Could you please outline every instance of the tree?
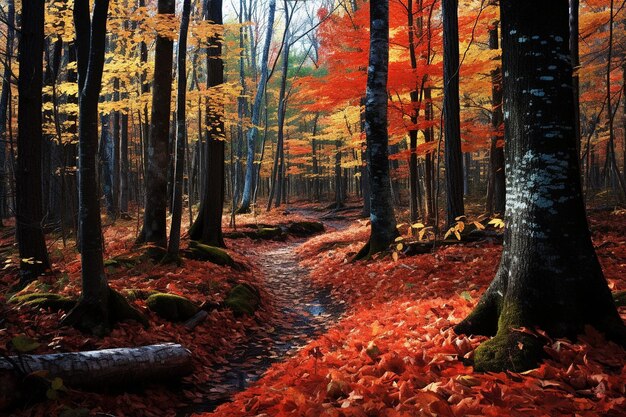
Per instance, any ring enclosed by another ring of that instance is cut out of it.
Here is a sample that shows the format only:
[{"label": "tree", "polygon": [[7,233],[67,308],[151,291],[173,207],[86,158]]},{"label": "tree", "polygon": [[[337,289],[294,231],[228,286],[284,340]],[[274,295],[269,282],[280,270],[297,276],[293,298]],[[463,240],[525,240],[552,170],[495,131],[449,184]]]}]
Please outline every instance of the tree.
[{"label": "tree", "polygon": [[366,258],[388,248],[398,235],[393,205],[389,173],[387,113],[387,90],[389,47],[389,0],[370,1],[370,51],[367,78],[367,89],[365,103],[365,127],[367,148],[368,170],[370,183],[371,225],[371,235],[369,241],[356,256],[355,260]]},{"label": "tree", "polygon": [[78,303],[66,316],[63,323],[97,335],[103,335],[109,332],[113,323],[119,320],[130,318],[142,321],[140,313],[128,305],[121,295],[109,288],[104,270],[101,214],[96,175],[96,154],[98,146],[98,107],[104,63],[107,16],[109,0],[95,0],[93,8],[93,17],[89,18],[89,0],[76,0],[74,4],[74,20],[76,31],[76,37],[79,95],[79,170],[78,174],[79,200],[79,228],[81,232],[80,242],[82,290]]},{"label": "tree", "polygon": [[16,237],[18,244],[20,260],[20,287],[38,278],[37,277],[50,268],[50,264],[42,225],[43,221],[42,180],[42,146],[43,142],[42,119],[43,58],[44,38],[44,0],[35,0],[22,3],[22,25],[19,45],[18,116],[18,133],[17,144],[19,150],[16,167]]},{"label": "tree", "polygon": [[[225,247],[221,227],[224,201],[225,181],[224,159],[225,153],[223,108],[219,103],[212,106],[208,102],[206,114],[206,127],[207,151],[205,155],[205,173],[206,177],[202,199],[197,217],[189,232],[191,239],[198,240],[212,246]],[[207,87],[217,94],[224,81],[224,68],[222,56],[222,35],[215,33],[209,40],[209,47],[207,51]],[[211,22],[219,28],[223,25],[222,10],[222,0],[206,0],[204,14],[205,19]]]},{"label": "tree", "polygon": [[175,183],[173,189],[173,205],[168,252],[170,256],[177,256],[179,251],[183,201],[183,187],[185,155],[186,150],[185,143],[187,131],[186,130],[186,91],[187,87],[186,64],[186,56],[187,40],[191,8],[190,0],[184,0],[182,14],[177,55],[177,67],[178,77],[177,94],[176,127],[175,168]]},{"label": "tree", "polygon": [[250,211],[250,207],[252,196],[256,181],[254,164],[256,144],[256,141],[262,108],[261,107],[268,79],[268,64],[276,7],[276,0],[270,0],[266,35],[261,62],[261,76],[258,85],[252,109],[251,126],[247,133],[247,152],[246,169],[242,199],[238,213],[246,213]]},{"label": "tree", "polygon": [[507,180],[506,230],[502,258],[497,274],[473,312],[455,328],[457,333],[495,335],[492,339],[479,346],[475,353],[475,369],[480,371],[525,370],[535,366],[542,353],[542,341],[523,330],[538,327],[555,337],[574,337],[583,330],[584,325],[591,324],[622,344],[626,344],[626,329],[617,311],[594,250],[587,224],[580,180],[575,131],[575,113],[572,89],[572,66],[569,53],[568,0],[547,2],[538,0],[527,1],[501,0],[501,14],[503,41],[504,102]]},{"label": "tree", "polygon": [[[491,71],[492,87],[492,105],[491,118],[493,133],[492,133],[489,156],[489,172],[487,190],[487,199],[486,210],[489,215],[496,213],[503,215],[505,207],[505,188],[504,155],[503,146],[498,143],[501,139],[501,126],[503,121],[502,102],[502,74],[500,66],[498,65]],[[489,31],[489,49],[496,50],[499,48],[499,22],[495,21],[490,24]],[[499,61],[500,57],[494,58]]]},{"label": "tree", "polygon": [[7,4],[8,8],[6,16],[7,27],[6,40],[6,50],[7,55],[4,62],[4,66],[2,84],[2,91],[0,97],[0,138],[3,142],[0,146],[0,227],[2,227],[2,220],[7,215],[6,178],[6,142],[5,135],[7,131],[7,120],[10,97],[12,69],[12,64],[11,56],[13,52],[13,47],[15,35],[14,24],[15,26],[15,8],[13,0],[9,0]]},{"label": "tree", "polygon": [[463,165],[461,149],[460,126],[459,81],[459,44],[458,21],[458,0],[442,0],[444,67],[444,124],[445,146],[446,189],[447,201],[447,225],[454,225],[457,217],[464,215],[463,188]]},{"label": "tree", "polygon": [[[173,40],[164,33],[159,33],[156,40],[155,53],[155,62],[151,120],[147,146],[146,195],[143,229],[139,241],[155,244],[164,248],[167,244],[166,215],[167,207],[167,181],[169,161],[169,139],[172,81]],[[158,0],[158,15],[173,15],[175,11],[175,0]]]}]

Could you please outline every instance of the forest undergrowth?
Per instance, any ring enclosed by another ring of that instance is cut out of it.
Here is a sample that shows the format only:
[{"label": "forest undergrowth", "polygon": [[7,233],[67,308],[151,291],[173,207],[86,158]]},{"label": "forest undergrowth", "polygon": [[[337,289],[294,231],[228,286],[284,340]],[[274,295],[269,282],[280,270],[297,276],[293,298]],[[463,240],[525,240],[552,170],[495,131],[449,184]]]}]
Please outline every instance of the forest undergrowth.
[{"label": "forest undergrowth", "polygon": [[[625,415],[626,409],[625,351],[590,329],[577,343],[553,339],[546,350],[547,360],[540,368],[523,373],[479,374],[471,369],[472,350],[485,338],[455,335],[450,328],[469,313],[492,278],[498,265],[501,247],[496,238],[442,247],[431,253],[408,257],[400,254],[396,262],[390,253],[369,261],[349,262],[369,235],[366,220],[340,220],[342,228],[328,227],[326,232],[308,240],[297,249],[303,267],[308,268],[313,284],[329,290],[333,299],[345,303],[346,311],[341,321],[285,361],[273,364],[261,379],[207,416],[403,416],[426,415],[451,416],[474,415]],[[59,325],[63,311],[9,303],[8,297],[0,298],[4,321],[0,335],[0,346],[10,347],[13,337],[25,334],[39,345],[31,354],[137,346],[163,342],[180,343],[192,352],[195,371],[178,385],[141,387],[130,392],[87,392],[69,389],[57,398],[11,412],[15,417],[90,415],[69,413],[106,413],[117,416],[173,416],[186,406],[203,404],[215,391],[216,372],[228,368],[227,353],[246,343],[246,336],[276,318],[255,265],[264,252],[285,243],[271,240],[227,239],[228,252],[240,267],[222,266],[186,258],[183,264],[157,264],[142,255],[146,250],[134,246],[135,223],[120,221],[105,228],[107,272],[111,287],[125,294],[149,318],[149,328],[136,323],[121,323],[109,336],[99,339]],[[212,308],[205,322],[188,331],[182,322],[170,322],[147,310],[145,297],[155,291],[182,295],[197,304],[222,305],[231,287],[243,283],[253,285],[261,291],[261,307],[251,316],[237,316],[227,308]],[[594,243],[612,291],[626,290],[626,211],[592,212],[590,220]],[[60,241],[50,242],[54,273],[25,288],[22,293],[46,292],[76,298],[80,289],[80,261],[72,246],[64,249]],[[312,217],[313,211],[274,212],[261,216],[237,216],[238,223],[276,225]],[[3,252],[4,270],[0,280],[1,294],[7,294],[16,277],[16,261],[8,233],[4,233]],[[542,332],[538,329],[519,329],[528,332]],[[624,306],[619,311],[626,318]]]}]

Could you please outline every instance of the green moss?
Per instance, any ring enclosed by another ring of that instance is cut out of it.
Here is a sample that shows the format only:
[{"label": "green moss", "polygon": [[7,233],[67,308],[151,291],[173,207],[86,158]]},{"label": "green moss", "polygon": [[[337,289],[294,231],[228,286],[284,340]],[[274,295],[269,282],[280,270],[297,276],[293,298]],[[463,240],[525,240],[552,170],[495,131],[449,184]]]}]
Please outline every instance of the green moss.
[{"label": "green moss", "polygon": [[194,241],[190,241],[189,248],[186,252],[186,256],[192,259],[206,261],[219,265],[226,266],[235,266],[235,262],[229,254],[223,249],[207,245]]},{"label": "green moss", "polygon": [[130,304],[123,295],[111,289],[109,295],[109,305],[111,317],[113,323],[126,320],[131,320],[136,321],[148,327],[148,320],[142,313]]},{"label": "green moss", "polygon": [[131,301],[138,300],[144,300],[148,298],[150,296],[159,292],[154,290],[134,289],[128,289],[123,291],[124,295],[127,299]]},{"label": "green moss", "polygon": [[154,312],[161,317],[170,321],[183,321],[188,319],[195,315],[199,311],[199,307],[189,300],[183,297],[177,295],[164,293],[159,293],[151,295],[146,301],[146,304],[150,310]]},{"label": "green moss", "polygon": [[285,237],[283,232],[280,227],[261,227],[254,232],[254,237],[258,239],[271,240],[283,240]]},{"label": "green moss", "polygon": [[125,257],[123,257],[119,256],[121,257],[116,257],[108,259],[104,261],[104,265],[105,267],[109,266],[118,267],[120,266],[131,267],[138,263],[140,259]]},{"label": "green moss", "polygon": [[323,224],[321,222],[307,221],[302,221],[291,223],[288,227],[288,232],[293,235],[305,237],[306,236],[310,236],[319,233],[324,232],[325,229]]},{"label": "green moss", "polygon": [[224,237],[226,238],[235,239],[240,239],[248,237],[246,234],[247,233],[236,231],[238,232],[232,232],[224,233]]},{"label": "green moss", "polygon": [[622,291],[619,291],[612,294],[613,295],[613,299],[617,307],[622,307],[626,306],[626,290]]},{"label": "green moss", "polygon": [[247,315],[253,315],[260,305],[260,294],[256,288],[248,284],[239,284],[232,288],[225,301],[225,305],[232,310],[236,316]]},{"label": "green moss", "polygon": [[508,370],[515,372],[522,372],[531,369],[536,368],[544,356],[543,347],[544,341],[532,335],[516,331],[505,330],[500,332],[493,338],[481,344],[476,350],[474,354],[474,369],[479,372],[500,372]]},{"label": "green moss", "polygon": [[76,305],[76,300],[54,293],[29,293],[31,294],[15,295],[9,299],[9,303],[10,303],[37,308],[41,308],[54,310],[69,311]]}]

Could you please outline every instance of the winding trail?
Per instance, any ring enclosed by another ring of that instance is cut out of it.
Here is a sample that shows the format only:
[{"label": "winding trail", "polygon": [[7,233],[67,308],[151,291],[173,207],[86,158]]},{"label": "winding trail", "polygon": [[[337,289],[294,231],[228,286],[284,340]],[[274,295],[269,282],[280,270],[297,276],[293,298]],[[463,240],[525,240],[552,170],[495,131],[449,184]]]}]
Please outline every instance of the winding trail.
[{"label": "winding trail", "polygon": [[189,415],[189,412],[210,412],[220,405],[231,400],[232,396],[260,378],[273,363],[284,360],[295,353],[300,348],[323,333],[340,318],[344,310],[343,304],[331,299],[329,290],[314,286],[309,279],[309,271],[299,265],[299,257],[295,250],[305,241],[299,239],[280,246],[260,251],[259,273],[264,286],[269,295],[268,301],[275,311],[274,317],[267,323],[249,333],[246,343],[226,358],[226,363],[216,365],[215,369],[217,377],[209,390],[211,394],[208,401],[183,412],[181,416]]}]

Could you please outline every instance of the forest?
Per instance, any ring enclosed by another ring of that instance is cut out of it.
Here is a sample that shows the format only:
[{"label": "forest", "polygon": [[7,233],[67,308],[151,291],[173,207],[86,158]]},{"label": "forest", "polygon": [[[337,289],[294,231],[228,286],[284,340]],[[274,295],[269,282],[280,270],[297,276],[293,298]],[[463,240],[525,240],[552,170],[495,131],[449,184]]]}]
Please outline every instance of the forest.
[{"label": "forest", "polygon": [[0,343],[0,417],[206,417],[626,416],[626,0],[0,0]]}]

